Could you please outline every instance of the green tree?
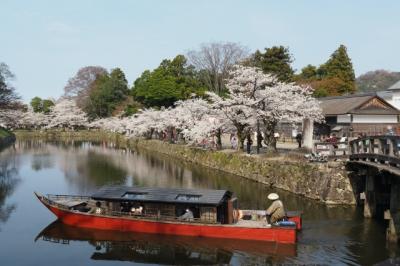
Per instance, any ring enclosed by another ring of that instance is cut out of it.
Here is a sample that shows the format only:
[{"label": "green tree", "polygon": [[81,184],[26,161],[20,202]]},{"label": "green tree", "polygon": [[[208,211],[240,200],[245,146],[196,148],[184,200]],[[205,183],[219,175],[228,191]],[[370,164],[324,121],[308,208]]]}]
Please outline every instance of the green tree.
[{"label": "green tree", "polygon": [[42,112],[46,114],[50,112],[51,111],[51,107],[55,105],[53,101],[48,99],[46,99],[42,101]]},{"label": "green tree", "polygon": [[31,100],[30,104],[33,109],[34,112],[42,112],[42,99],[39,97],[35,97]]},{"label": "green tree", "polygon": [[132,94],[135,100],[147,106],[171,106],[178,100],[190,98],[192,94],[203,95],[205,90],[204,86],[199,82],[198,74],[193,66],[187,64],[186,58],[182,55],[178,55],[172,60],[164,59],[158,67],[152,71],[146,70],[142,74],[134,83],[132,90]]},{"label": "green tree", "polygon": [[352,62],[347,53],[347,49],[344,45],[340,45],[340,47],[332,54],[330,58],[323,66],[326,72],[326,77],[331,78],[338,78],[344,82],[343,87],[338,88],[338,93],[341,94],[354,93],[356,89],[355,78]]},{"label": "green tree", "polygon": [[54,102],[52,100],[48,99],[40,99],[42,98],[35,96],[37,97],[32,98],[30,104],[34,112],[40,112],[48,114],[51,110],[51,107],[54,106]]},{"label": "green tree", "polygon": [[265,48],[265,52],[263,53],[257,50],[250,59],[245,62],[246,65],[250,65],[258,67],[262,69],[264,73],[268,73],[273,74],[281,81],[288,82],[292,81],[294,76],[294,71],[291,66],[293,59],[288,47],[280,46],[274,46],[270,48]]},{"label": "green tree", "polygon": [[302,69],[300,73],[293,79],[300,84],[306,84],[312,86],[314,90],[314,96],[318,97],[333,96],[337,95],[350,94],[356,91],[354,70],[353,69],[351,61],[347,53],[347,48],[342,44],[330,57],[327,62],[319,66],[318,68],[312,65],[308,65]]},{"label": "green tree", "polygon": [[110,74],[105,73],[97,76],[94,82],[90,86],[89,92],[89,96],[84,107],[84,109],[90,118],[103,117],[107,117],[112,115],[114,110],[126,99],[129,93],[128,83],[122,70],[118,68],[114,68]]},{"label": "green tree", "polygon": [[318,79],[319,74],[318,71],[319,70],[317,67],[310,64],[303,68],[302,68],[301,72],[296,77],[296,79],[301,80],[309,80]]}]

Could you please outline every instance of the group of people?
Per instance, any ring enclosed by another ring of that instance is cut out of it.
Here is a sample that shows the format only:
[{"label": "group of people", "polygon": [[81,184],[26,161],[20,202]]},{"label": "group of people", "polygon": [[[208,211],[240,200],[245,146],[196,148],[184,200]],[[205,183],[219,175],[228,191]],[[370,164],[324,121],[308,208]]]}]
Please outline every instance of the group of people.
[{"label": "group of people", "polygon": [[143,206],[139,204],[136,204],[132,205],[131,203],[123,202],[122,204],[121,202],[120,211],[123,212],[128,213],[132,215],[142,215],[143,213]]}]

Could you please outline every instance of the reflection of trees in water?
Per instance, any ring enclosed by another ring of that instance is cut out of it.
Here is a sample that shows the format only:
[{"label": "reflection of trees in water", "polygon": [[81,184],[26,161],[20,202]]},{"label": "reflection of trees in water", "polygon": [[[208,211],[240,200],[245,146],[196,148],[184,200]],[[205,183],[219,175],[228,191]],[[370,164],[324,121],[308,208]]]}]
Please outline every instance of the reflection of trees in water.
[{"label": "reflection of trees in water", "polygon": [[54,160],[51,155],[51,154],[47,153],[49,154],[35,154],[32,156],[31,167],[33,170],[38,171],[44,169],[52,168],[54,165]]},{"label": "reflection of trees in water", "polygon": [[16,208],[16,204],[6,204],[7,198],[11,196],[20,180],[18,176],[18,169],[19,165],[17,156],[15,155],[15,151],[13,147],[10,147],[0,153],[0,222],[5,223],[9,218],[11,214]]},{"label": "reflection of trees in water", "polygon": [[219,249],[202,249],[185,246],[174,243],[162,243],[143,241],[117,242],[105,241],[93,243],[96,247],[97,251],[92,254],[91,259],[96,260],[103,260],[132,261],[138,263],[151,263],[173,265],[202,265],[229,264],[232,254]]},{"label": "reflection of trees in water", "polygon": [[126,183],[127,172],[124,168],[118,167],[115,163],[115,159],[111,156],[99,153],[90,149],[86,150],[80,149],[82,150],[70,152],[63,152],[61,162],[66,178],[80,193],[85,194],[90,193],[99,187],[112,184],[121,185]]}]

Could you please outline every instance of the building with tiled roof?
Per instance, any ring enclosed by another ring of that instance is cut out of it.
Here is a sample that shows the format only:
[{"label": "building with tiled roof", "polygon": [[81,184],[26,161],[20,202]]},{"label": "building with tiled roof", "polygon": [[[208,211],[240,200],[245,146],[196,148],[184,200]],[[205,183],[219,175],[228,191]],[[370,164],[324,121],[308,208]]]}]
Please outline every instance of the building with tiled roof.
[{"label": "building with tiled roof", "polygon": [[327,124],[322,126],[323,130],[322,131],[329,134],[333,132],[340,136],[356,136],[360,134],[374,135],[385,134],[389,131],[400,132],[400,127],[399,120],[400,112],[398,109],[376,93],[370,93],[364,94],[346,96],[328,97],[319,99],[324,116]]}]

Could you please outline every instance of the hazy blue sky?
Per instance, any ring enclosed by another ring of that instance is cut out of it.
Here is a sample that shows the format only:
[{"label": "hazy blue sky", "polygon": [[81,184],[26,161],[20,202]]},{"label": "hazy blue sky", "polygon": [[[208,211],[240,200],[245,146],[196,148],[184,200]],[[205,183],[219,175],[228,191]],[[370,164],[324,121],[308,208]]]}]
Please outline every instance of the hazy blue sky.
[{"label": "hazy blue sky", "polygon": [[400,1],[358,1],[354,0],[328,1],[297,0],[289,1],[251,1],[185,0],[167,1],[102,0],[34,1],[0,0],[1,21],[0,26],[0,60],[8,64],[17,77],[15,84],[24,101],[29,101],[33,96],[50,97],[59,97],[68,78],[74,75],[80,67],[90,65],[100,65],[108,68],[121,67],[126,74],[130,84],[146,69],[153,69],[165,58],[170,58],[198,47],[201,43],[215,41],[225,41],[238,42],[248,47],[252,51],[275,45],[288,46],[295,59],[293,66],[298,70],[309,63],[318,65],[326,61],[330,54],[341,44],[346,45],[357,75],[376,69],[386,69],[400,72]]}]

